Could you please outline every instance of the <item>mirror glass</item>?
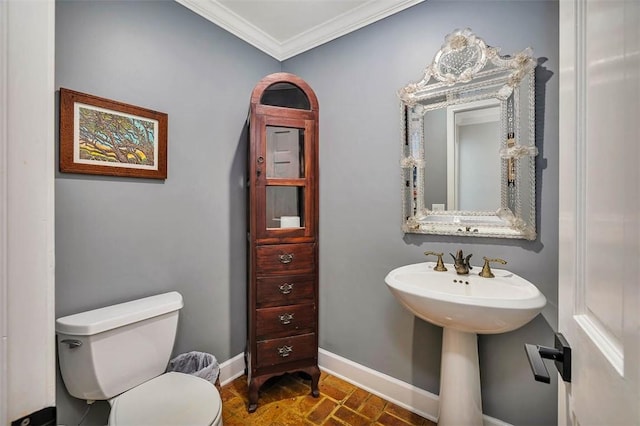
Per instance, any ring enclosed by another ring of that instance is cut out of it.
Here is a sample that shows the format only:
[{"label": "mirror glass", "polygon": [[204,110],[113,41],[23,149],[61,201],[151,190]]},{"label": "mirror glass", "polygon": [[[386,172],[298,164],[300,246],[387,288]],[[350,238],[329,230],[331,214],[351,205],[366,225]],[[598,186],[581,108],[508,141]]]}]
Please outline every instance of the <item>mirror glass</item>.
[{"label": "mirror glass", "polygon": [[409,84],[400,90],[402,121],[403,225],[404,232],[436,234],[535,239],[535,155],[535,112],[534,71],[536,62],[529,48],[513,56],[500,56],[498,48],[488,46],[468,28],[450,34],[419,82]]}]

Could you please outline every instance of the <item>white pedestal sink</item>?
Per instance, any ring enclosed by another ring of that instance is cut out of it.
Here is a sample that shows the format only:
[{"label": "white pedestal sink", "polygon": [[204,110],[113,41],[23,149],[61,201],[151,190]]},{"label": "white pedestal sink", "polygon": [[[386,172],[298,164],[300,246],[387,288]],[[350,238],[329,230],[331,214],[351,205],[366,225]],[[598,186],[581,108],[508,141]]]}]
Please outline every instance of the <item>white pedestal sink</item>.
[{"label": "white pedestal sink", "polygon": [[387,286],[402,305],[417,316],[443,328],[442,358],[438,426],[483,425],[477,342],[477,334],[494,334],[515,330],[532,320],[546,304],[546,298],[533,284],[511,272],[501,269],[493,269],[496,278],[483,278],[472,272],[468,275],[457,275],[452,265],[446,265],[449,271],[439,272],[434,270],[436,263],[426,262],[396,268],[389,273],[385,279]]}]

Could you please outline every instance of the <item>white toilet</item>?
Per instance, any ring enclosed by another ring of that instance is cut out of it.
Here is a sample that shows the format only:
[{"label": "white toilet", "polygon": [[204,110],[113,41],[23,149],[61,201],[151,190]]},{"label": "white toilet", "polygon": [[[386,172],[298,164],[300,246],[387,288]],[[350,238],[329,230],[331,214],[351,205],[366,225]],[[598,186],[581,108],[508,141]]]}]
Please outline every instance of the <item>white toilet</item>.
[{"label": "white toilet", "polygon": [[57,319],[56,324],[60,369],[67,390],[74,397],[90,401],[99,400],[109,400],[111,407],[109,425],[146,425],[215,426],[222,425],[222,405],[219,393],[213,384],[196,376],[174,372],[164,373],[170,358],[176,334],[179,310],[183,307],[182,296],[175,291],[76,314]]}]

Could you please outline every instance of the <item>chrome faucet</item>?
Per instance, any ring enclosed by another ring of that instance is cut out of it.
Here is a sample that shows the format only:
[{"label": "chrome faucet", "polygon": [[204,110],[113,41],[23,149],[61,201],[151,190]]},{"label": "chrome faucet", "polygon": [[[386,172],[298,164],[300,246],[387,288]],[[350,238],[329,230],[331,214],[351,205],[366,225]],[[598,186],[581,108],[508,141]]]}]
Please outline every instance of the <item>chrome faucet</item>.
[{"label": "chrome faucet", "polygon": [[467,275],[472,267],[469,263],[469,259],[473,256],[470,254],[465,258],[463,254],[462,250],[458,250],[455,257],[451,252],[450,254],[454,260],[454,267],[458,275]]}]

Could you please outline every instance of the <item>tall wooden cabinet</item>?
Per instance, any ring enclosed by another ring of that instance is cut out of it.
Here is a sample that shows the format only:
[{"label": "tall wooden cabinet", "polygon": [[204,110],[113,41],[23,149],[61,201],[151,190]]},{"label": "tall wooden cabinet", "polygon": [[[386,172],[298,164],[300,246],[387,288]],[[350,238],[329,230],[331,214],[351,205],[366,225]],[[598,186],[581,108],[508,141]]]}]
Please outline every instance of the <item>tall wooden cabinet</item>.
[{"label": "tall wooden cabinet", "polygon": [[249,396],[249,413],[257,409],[259,389],[268,378],[290,372],[303,371],[311,376],[312,394],[317,397],[320,372],[318,364],[318,103],[315,94],[306,82],[291,73],[276,73],[263,78],[252,91],[249,129],[250,141],[248,161],[249,203],[249,254],[247,346],[246,354]]}]

